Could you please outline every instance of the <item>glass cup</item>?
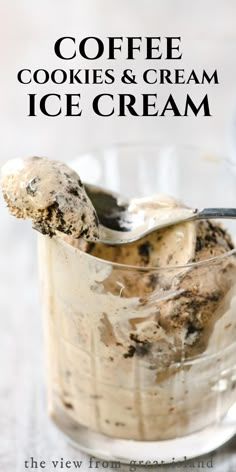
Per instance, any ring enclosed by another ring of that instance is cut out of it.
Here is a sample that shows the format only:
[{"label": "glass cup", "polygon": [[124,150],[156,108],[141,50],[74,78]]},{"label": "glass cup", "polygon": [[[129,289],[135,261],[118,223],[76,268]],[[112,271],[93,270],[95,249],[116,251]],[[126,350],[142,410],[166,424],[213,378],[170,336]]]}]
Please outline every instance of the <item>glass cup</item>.
[{"label": "glass cup", "polygon": [[[84,451],[104,459],[129,463],[133,461],[170,462],[188,459],[211,451],[224,443],[236,433],[236,318],[236,250],[232,250],[200,262],[164,267],[137,267],[105,260],[83,251],[81,245],[59,234],[54,239],[39,235],[39,255],[48,363],[48,399],[50,415],[59,428]],[[194,149],[179,149],[162,145],[139,145],[120,146],[82,156],[72,163],[84,181],[104,186],[130,197],[163,192],[181,199],[191,206],[231,206],[235,190],[227,183],[228,191],[220,201],[219,192],[224,187],[228,171],[223,162]],[[234,229],[231,221],[229,225],[232,236]],[[196,321],[205,319],[200,328]],[[233,186],[234,176],[229,173]],[[193,341],[199,337],[199,343]]]}]

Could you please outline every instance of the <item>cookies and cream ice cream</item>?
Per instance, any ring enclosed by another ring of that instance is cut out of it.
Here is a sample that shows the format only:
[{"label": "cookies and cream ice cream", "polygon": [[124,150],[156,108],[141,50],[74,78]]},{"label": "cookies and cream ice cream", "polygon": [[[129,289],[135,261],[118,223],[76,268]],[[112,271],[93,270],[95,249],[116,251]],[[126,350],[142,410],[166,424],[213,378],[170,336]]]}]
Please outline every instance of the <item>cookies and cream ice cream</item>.
[{"label": "cookies and cream ice cream", "polygon": [[[36,228],[47,235],[39,234],[39,242],[42,294],[48,351],[48,384],[50,412],[56,423],[74,439],[79,438],[81,428],[88,428],[111,437],[146,441],[170,439],[198,431],[221,419],[235,400],[235,388],[236,370],[235,366],[236,302],[236,259],[232,240],[221,224],[211,221],[190,221],[158,230],[133,243],[116,246],[84,241],[83,233],[91,239],[98,237],[96,214],[76,173],[60,163],[37,158],[7,164],[2,173],[3,193],[11,213],[18,217],[31,217]],[[154,196],[140,201],[133,201],[138,213],[147,207],[153,212],[157,208],[171,217],[171,209],[181,211],[182,204],[169,197]]]},{"label": "cookies and cream ice cream", "polygon": [[147,441],[170,439],[192,433],[212,424],[226,413],[235,400],[235,347],[236,321],[235,317],[236,301],[236,258],[234,254],[226,256],[233,248],[232,241],[224,228],[214,222],[202,221],[181,224],[155,232],[141,240],[127,245],[115,246],[57,237],[52,239],[40,237],[40,255],[43,268],[42,289],[47,326],[50,376],[49,382],[50,414],[58,425],[73,438],[80,441],[81,426],[112,437]]},{"label": "cookies and cream ice cream", "polygon": [[[119,246],[109,246],[101,243],[95,244],[82,241],[74,242],[75,246],[82,248],[87,253],[107,261],[139,267],[160,269],[151,271],[147,277],[145,273],[137,271],[133,276],[130,284],[130,276],[124,273],[119,279],[119,286],[116,285],[116,275],[111,275],[104,284],[105,288],[112,293],[117,293],[122,286],[122,297],[131,297],[138,294],[142,299],[143,306],[152,304],[155,314],[151,323],[144,322],[145,327],[139,322],[133,324],[133,330],[130,334],[137,343],[130,343],[134,349],[138,343],[152,343],[152,349],[159,349],[162,343],[173,359],[180,361],[184,342],[186,356],[198,354],[207,347],[207,341],[215,322],[220,314],[218,309],[236,275],[236,256],[229,260],[219,260],[217,264],[212,264],[207,276],[199,277],[206,269],[200,265],[181,269],[170,268],[198,262],[217,257],[222,256],[234,247],[230,237],[220,224],[208,221],[199,221],[180,224],[154,232],[140,240],[136,242]],[[153,297],[153,292],[163,293],[165,298],[156,305]],[[154,324],[158,324],[158,331],[153,335]]]},{"label": "cookies and cream ice cream", "polygon": [[33,222],[33,227],[44,234],[54,235],[56,231],[61,231],[66,234],[71,234],[75,239],[83,235],[87,235],[89,239],[94,240],[98,237],[98,222],[96,213],[84,189],[84,187],[77,173],[70,168],[65,164],[61,162],[39,157],[32,157],[23,159],[14,159],[7,162],[1,169],[1,183],[3,195],[7,203],[10,213],[19,218],[31,218]]}]

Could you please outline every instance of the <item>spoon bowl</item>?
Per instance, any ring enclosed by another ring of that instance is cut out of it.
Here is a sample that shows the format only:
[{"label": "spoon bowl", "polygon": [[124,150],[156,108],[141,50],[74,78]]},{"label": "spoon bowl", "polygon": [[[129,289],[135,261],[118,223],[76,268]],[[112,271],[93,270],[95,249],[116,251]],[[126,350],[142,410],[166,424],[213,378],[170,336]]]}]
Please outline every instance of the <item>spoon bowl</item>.
[{"label": "spoon bowl", "polygon": [[129,243],[140,239],[153,231],[166,227],[191,220],[224,218],[231,219],[236,218],[236,208],[206,208],[201,210],[183,207],[150,206],[145,207],[144,200],[140,199],[129,201],[118,194],[107,190],[101,187],[89,184],[85,184],[85,189],[97,213],[99,224],[99,241],[111,245],[117,245]]}]

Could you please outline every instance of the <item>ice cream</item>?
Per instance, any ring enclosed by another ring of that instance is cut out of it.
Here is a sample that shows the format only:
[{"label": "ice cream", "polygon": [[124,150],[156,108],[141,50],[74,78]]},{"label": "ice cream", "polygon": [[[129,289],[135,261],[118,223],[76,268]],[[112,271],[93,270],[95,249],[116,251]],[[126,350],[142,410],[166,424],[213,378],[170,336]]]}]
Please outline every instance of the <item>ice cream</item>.
[{"label": "ice cream", "polygon": [[[207,221],[189,221],[156,231],[133,243],[116,246],[110,246],[97,242],[87,242],[81,236],[86,235],[92,240],[98,237],[96,214],[78,176],[64,164],[39,158],[9,162],[2,170],[3,193],[11,213],[18,217],[31,217],[36,228],[45,235],[39,234],[42,300],[44,310],[48,356],[48,386],[50,413],[57,424],[73,438],[84,428],[116,438],[148,441],[170,439],[198,431],[222,418],[235,401],[236,371],[235,365],[236,305],[236,256],[231,238],[219,223]],[[184,206],[170,197],[154,196],[141,201],[132,201],[138,212],[148,207],[153,213],[162,200],[162,213],[165,219],[165,210],[171,217],[171,208],[178,210]]]},{"label": "ice cream", "polygon": [[33,221],[33,227],[44,234],[54,235],[57,231],[61,231],[66,234],[71,234],[73,238],[77,238],[83,235],[87,235],[89,239],[94,240],[98,237],[98,222],[96,213],[85,191],[82,183],[77,173],[71,169],[64,163],[39,157],[33,157],[22,159],[14,159],[7,162],[1,169],[1,183],[3,195],[7,203],[10,212],[15,216],[19,218],[31,218]]},{"label": "ice cream", "polygon": [[50,373],[49,380],[50,413],[57,424],[73,438],[80,437],[81,426],[112,437],[140,440],[162,440],[183,436],[208,426],[224,415],[235,400],[235,348],[234,343],[236,331],[235,308],[236,259],[234,254],[225,256],[234,248],[230,237],[219,224],[203,221],[183,223],[154,233],[135,243],[113,247],[98,243],[92,244],[81,240],[75,241],[70,238],[65,241],[58,237],[51,239],[40,237],[40,256],[43,267],[42,290],[47,324]]},{"label": "ice cream", "polygon": [[[118,280],[123,288],[121,296],[130,298],[139,292],[143,305],[150,304],[150,293],[171,291],[177,291],[175,296],[170,292],[170,297],[159,302],[155,308],[155,301],[151,302],[156,311],[155,318],[159,331],[153,336],[154,321],[143,326],[137,323],[130,335],[136,342],[130,344],[136,349],[138,343],[146,341],[153,344],[151,349],[160,348],[160,343],[165,341],[169,346],[171,357],[179,362],[185,341],[185,355],[196,355],[207,347],[207,341],[215,322],[220,315],[217,311],[236,274],[236,257],[234,256],[231,261],[219,260],[217,264],[212,264],[211,271],[207,272],[207,277],[199,278],[199,273],[204,274],[204,269],[200,266],[187,269],[166,270],[157,274],[153,271],[147,278],[142,272],[136,272],[132,279],[132,284],[128,283],[126,274]],[[119,246],[110,246],[103,244],[86,243],[81,241],[73,244],[94,256],[109,261],[138,267],[167,268],[198,262],[223,255],[234,247],[230,237],[220,224],[208,221],[199,221],[180,224],[152,233],[137,242]],[[115,294],[119,289],[112,273],[105,284],[106,289]]]}]

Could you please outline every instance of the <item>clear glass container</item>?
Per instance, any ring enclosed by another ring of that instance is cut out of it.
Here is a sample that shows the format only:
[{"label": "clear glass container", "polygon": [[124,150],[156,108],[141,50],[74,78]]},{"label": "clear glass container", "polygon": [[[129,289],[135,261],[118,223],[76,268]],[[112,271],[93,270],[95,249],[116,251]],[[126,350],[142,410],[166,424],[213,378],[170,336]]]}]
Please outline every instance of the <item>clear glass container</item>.
[{"label": "clear glass container", "polygon": [[[236,433],[236,258],[235,249],[200,262],[170,267],[136,267],[101,259],[83,251],[59,235],[53,238],[39,235],[39,253],[41,282],[47,349],[49,414],[60,429],[84,451],[107,460],[129,461],[179,461],[209,452],[221,445]],[[79,157],[73,164],[84,181],[103,185],[128,197],[164,193],[174,196],[193,206],[231,206],[235,195],[234,175],[228,171],[223,163],[194,149],[177,149],[172,147],[155,145],[127,145],[96,152]],[[188,319],[206,319],[205,324],[200,329]],[[227,225],[233,237],[235,227],[230,221]],[[200,334],[201,341],[195,345],[192,339]]]}]

